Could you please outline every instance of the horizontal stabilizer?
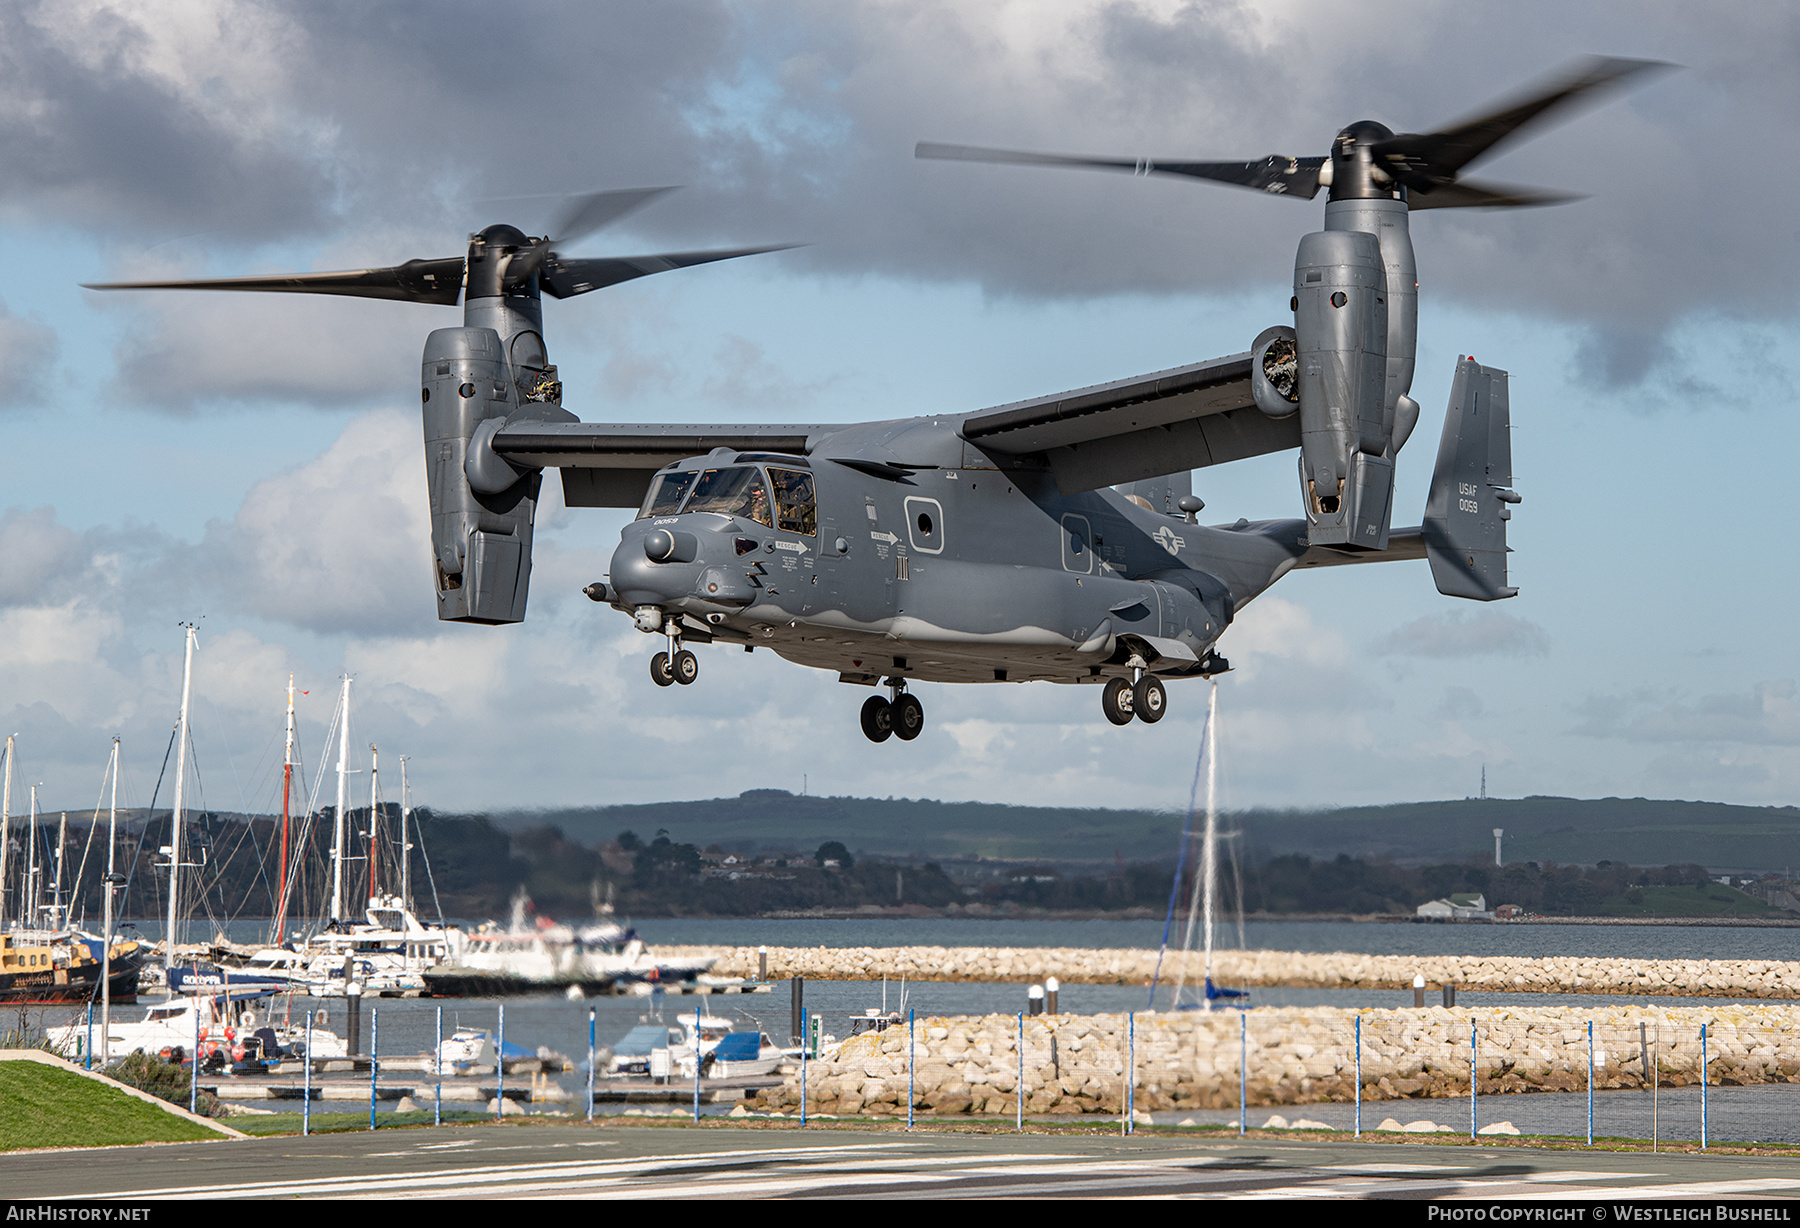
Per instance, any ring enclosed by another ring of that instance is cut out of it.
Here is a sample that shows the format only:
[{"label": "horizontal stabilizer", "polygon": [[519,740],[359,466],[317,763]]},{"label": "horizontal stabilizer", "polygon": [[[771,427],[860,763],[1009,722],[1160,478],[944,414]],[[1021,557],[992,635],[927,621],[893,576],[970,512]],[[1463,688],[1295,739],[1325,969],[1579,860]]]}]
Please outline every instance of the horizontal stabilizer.
[{"label": "horizontal stabilizer", "polygon": [[1510,505],[1520,501],[1512,489],[1508,376],[1505,371],[1484,367],[1469,358],[1459,357],[1423,525],[1425,547],[1435,583],[1442,594],[1487,602],[1514,596],[1518,590],[1507,585],[1506,523],[1510,518]]}]

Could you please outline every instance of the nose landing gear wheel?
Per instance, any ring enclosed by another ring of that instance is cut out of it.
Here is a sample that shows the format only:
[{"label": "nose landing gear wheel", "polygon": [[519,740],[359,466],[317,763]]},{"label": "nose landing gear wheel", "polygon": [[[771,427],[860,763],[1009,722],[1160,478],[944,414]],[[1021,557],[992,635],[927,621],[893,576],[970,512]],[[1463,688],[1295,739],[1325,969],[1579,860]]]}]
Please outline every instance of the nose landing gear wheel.
[{"label": "nose landing gear wheel", "polygon": [[879,696],[873,696],[866,700],[861,710],[860,719],[863,732],[873,742],[880,743],[888,739],[894,731],[894,718],[893,705],[887,700]]},{"label": "nose landing gear wheel", "polygon": [[675,677],[671,664],[669,654],[665,652],[657,652],[650,660],[650,671],[652,679],[658,686],[665,687],[672,685],[675,681]]},{"label": "nose landing gear wheel", "polygon": [[1152,675],[1146,673],[1132,689],[1134,714],[1143,722],[1153,724],[1160,720],[1166,712],[1166,694],[1163,685]]},{"label": "nose landing gear wheel", "polygon": [[1125,678],[1115,677],[1106,684],[1102,692],[1102,706],[1104,714],[1111,723],[1122,726],[1130,723],[1133,717],[1134,697],[1131,685]]},{"label": "nose landing gear wheel", "polygon": [[676,654],[671,664],[671,668],[674,681],[682,685],[688,685],[694,682],[697,677],[698,667],[697,659],[691,651],[683,649]]},{"label": "nose landing gear wheel", "polygon": [[891,705],[891,720],[894,734],[903,740],[909,741],[917,737],[922,732],[924,723],[924,714],[921,702],[910,693],[902,693]]}]

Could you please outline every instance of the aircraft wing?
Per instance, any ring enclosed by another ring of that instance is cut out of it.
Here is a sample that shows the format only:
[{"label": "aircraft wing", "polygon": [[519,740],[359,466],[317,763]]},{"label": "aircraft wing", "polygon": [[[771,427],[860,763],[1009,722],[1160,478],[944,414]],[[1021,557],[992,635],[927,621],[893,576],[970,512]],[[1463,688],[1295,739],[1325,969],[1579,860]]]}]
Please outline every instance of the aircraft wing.
[{"label": "aircraft wing", "polygon": [[962,438],[984,451],[1013,456],[1043,454],[1062,493],[1070,494],[1300,447],[1299,415],[1273,420],[1255,408],[1250,385],[1250,355],[1241,354],[969,414],[962,422]]},{"label": "aircraft wing", "polygon": [[553,467],[562,469],[565,504],[572,507],[638,507],[648,490],[651,477],[665,465],[724,447],[739,451],[762,451],[806,454],[810,440],[843,428],[836,426],[769,424],[616,424],[573,422],[518,421],[501,428],[492,436],[493,451],[519,467]]}]

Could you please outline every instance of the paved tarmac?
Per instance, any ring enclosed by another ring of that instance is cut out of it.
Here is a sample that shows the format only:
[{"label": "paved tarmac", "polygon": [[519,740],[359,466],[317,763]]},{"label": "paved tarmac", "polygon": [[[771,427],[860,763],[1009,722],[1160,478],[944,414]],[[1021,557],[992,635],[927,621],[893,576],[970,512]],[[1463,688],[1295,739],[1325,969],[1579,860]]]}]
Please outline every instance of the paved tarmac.
[{"label": "paved tarmac", "polygon": [[1800,1163],[1793,1158],[1266,1139],[1224,1140],[1164,1135],[1027,1135],[874,1130],[705,1128],[509,1123],[0,1156],[0,1188],[10,1200],[352,1198],[873,1198],[1218,1197],[1566,1199],[1800,1197]]}]

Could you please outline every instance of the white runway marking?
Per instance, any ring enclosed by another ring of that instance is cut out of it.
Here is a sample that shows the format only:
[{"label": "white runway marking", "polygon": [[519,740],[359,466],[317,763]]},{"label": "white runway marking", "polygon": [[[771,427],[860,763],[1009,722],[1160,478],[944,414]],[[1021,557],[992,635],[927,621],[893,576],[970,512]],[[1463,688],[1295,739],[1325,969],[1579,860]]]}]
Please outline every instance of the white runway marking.
[{"label": "white runway marking", "polygon": [[[642,1157],[539,1159],[545,1150],[622,1145],[610,1139],[532,1147],[479,1147],[463,1139],[359,1158],[416,1159],[419,1170],[303,1179],[248,1181],[107,1192],[113,1199],[192,1198],[563,1198],[606,1196],[733,1199],[801,1197],[974,1197],[993,1199],[1049,1196],[1307,1198],[1613,1198],[1738,1196],[1800,1190],[1800,1176],[1655,1184],[1657,1174],[1633,1171],[1572,1170],[1513,1173],[1483,1171],[1507,1162],[1503,1156],[1443,1164],[1361,1162],[1339,1165],[1284,1167],[1276,1157],[1236,1157],[1207,1152],[1101,1154],[945,1152],[925,1140],[694,1152]],[[488,1156],[497,1151],[531,1151],[516,1162],[492,1162]]]}]

